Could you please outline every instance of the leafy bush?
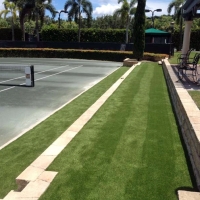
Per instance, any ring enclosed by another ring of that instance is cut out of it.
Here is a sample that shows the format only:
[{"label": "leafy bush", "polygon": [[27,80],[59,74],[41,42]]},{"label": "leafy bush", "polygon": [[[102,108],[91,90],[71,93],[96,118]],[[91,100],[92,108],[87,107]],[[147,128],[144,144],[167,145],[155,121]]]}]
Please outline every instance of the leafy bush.
[{"label": "leafy bush", "polygon": [[[126,30],[124,29],[110,29],[106,30],[98,29],[81,29],[81,42],[113,42],[124,43],[125,41],[125,36]],[[60,29],[53,27],[47,27],[43,29],[42,28],[41,34],[44,42],[45,41],[58,41],[73,42],[77,42],[78,40],[78,29]]]},{"label": "leafy bush", "polygon": [[[0,57],[31,57],[52,58],[74,58],[81,59],[96,60],[100,60],[115,61],[122,62],[126,58],[132,58],[134,54],[130,51],[115,51],[95,50],[87,50],[67,49],[56,49],[36,48],[0,48]],[[158,61],[168,56],[168,55],[164,54],[144,53],[144,55],[143,59],[146,60],[154,61]]]}]

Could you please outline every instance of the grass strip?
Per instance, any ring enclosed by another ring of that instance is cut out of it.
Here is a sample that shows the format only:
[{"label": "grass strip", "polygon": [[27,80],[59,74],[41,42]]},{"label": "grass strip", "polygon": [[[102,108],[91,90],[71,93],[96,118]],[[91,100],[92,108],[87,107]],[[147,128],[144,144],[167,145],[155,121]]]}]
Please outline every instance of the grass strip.
[{"label": "grass strip", "polygon": [[0,186],[0,198],[2,198],[11,190],[16,189],[15,178],[33,161],[60,135],[86,110],[117,80],[130,68],[127,67],[122,67],[96,85],[56,113],[43,122],[38,125],[34,128],[12,143],[0,151]]},{"label": "grass strip", "polygon": [[185,187],[192,190],[193,187],[187,164],[169,97],[162,69],[160,66],[154,63],[146,63],[137,67],[125,80],[88,123],[84,127],[68,146],[62,152],[47,170],[57,171],[58,174],[46,192],[40,199],[43,200],[62,200],[78,200],[82,199],[87,200],[93,199],[104,200],[151,200],[173,200],[177,199],[176,192],[179,189]]},{"label": "grass strip", "polygon": [[[173,57],[172,55],[171,58],[169,60],[170,63],[173,64],[179,64],[177,62],[177,58],[181,53],[181,51],[177,52],[175,52]],[[190,54],[190,58],[191,60],[189,61],[192,61],[194,57],[197,52],[196,51],[192,51]]]},{"label": "grass strip", "polygon": [[196,104],[199,109],[200,109],[200,91],[188,91],[188,92]]}]

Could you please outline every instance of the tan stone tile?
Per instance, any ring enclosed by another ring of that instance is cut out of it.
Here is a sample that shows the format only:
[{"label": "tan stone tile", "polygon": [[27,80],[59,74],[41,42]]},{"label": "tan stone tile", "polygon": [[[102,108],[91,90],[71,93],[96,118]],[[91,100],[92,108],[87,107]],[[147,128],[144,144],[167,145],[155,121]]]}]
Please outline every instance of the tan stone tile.
[{"label": "tan stone tile", "polygon": [[73,125],[77,125],[78,127],[78,125],[83,126],[88,122],[88,120],[85,116],[85,118],[83,117],[79,117],[73,124]]},{"label": "tan stone tile", "polygon": [[55,140],[52,144],[53,145],[62,147],[66,147],[68,143],[73,139],[69,137],[70,138],[64,138],[60,136],[60,137]]},{"label": "tan stone tile", "polygon": [[198,118],[200,118],[200,111],[195,111],[197,110],[194,111],[188,110],[186,112],[188,117],[189,116],[194,116]]},{"label": "tan stone tile", "polygon": [[181,101],[183,103],[194,103],[193,99],[191,98],[182,98]]},{"label": "tan stone tile", "polygon": [[196,116],[188,116],[191,123],[191,124],[195,123],[193,124],[200,124],[200,118],[194,117]]},{"label": "tan stone tile", "polygon": [[85,112],[80,118],[81,119],[89,121],[92,117],[93,117],[94,113],[87,112],[89,113]]},{"label": "tan stone tile", "polygon": [[35,180],[37,181],[31,182],[26,186],[22,192],[21,191],[20,197],[33,198],[38,198],[45,192],[48,187],[50,183],[39,179]]},{"label": "tan stone tile", "polygon": [[183,92],[179,93],[180,100],[181,99],[188,99],[192,100],[191,96],[186,92],[184,93]]},{"label": "tan stone tile", "polygon": [[73,124],[67,129],[68,131],[79,132],[83,127],[83,125],[79,125]]},{"label": "tan stone tile", "polygon": [[92,105],[89,109],[89,112],[92,112],[93,114],[97,112],[99,108],[99,106],[98,108],[95,104],[93,107]]},{"label": "tan stone tile", "polygon": [[183,191],[179,190],[178,193],[179,200],[199,200],[200,198],[200,193],[199,192],[195,192]]},{"label": "tan stone tile", "polygon": [[57,174],[58,172],[49,171],[45,171],[37,178],[43,181],[45,181],[51,183]]},{"label": "tan stone tile", "polygon": [[187,91],[183,88],[178,88],[176,89],[178,94],[182,92],[185,93]]},{"label": "tan stone tile", "polygon": [[199,111],[198,106],[197,108],[196,104],[192,103],[183,103],[183,105],[186,111],[190,111],[194,112],[195,111]]},{"label": "tan stone tile", "polygon": [[40,174],[45,170],[43,169],[32,166],[28,166],[16,179],[17,182],[21,181],[19,180],[33,181],[37,179]]},{"label": "tan stone tile", "polygon": [[19,192],[14,192],[16,191],[11,190],[4,198],[3,200],[15,200],[18,196],[19,198],[18,194],[19,196]]},{"label": "tan stone tile", "polygon": [[62,146],[58,146],[52,145],[48,147],[41,155],[50,155],[48,156],[52,155],[56,155],[55,156],[59,155],[59,153],[66,147]]},{"label": "tan stone tile", "polygon": [[200,130],[196,130],[198,131],[195,131],[196,137],[200,145]]},{"label": "tan stone tile", "polygon": [[200,124],[192,124],[193,129],[196,131],[200,131]]},{"label": "tan stone tile", "polygon": [[70,131],[68,130],[64,132],[60,137],[65,138],[71,138],[75,137],[78,132]]},{"label": "tan stone tile", "polygon": [[54,155],[40,155],[31,165],[31,166],[43,169],[45,169],[52,163],[56,156]]}]

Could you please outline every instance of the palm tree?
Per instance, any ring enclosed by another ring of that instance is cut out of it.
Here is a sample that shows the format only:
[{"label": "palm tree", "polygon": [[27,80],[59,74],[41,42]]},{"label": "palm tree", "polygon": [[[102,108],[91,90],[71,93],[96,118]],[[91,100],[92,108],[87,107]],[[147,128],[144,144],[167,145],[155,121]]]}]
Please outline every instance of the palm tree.
[{"label": "palm tree", "polygon": [[11,13],[11,19],[12,35],[12,41],[14,41],[15,40],[14,35],[14,21],[16,20],[17,16],[18,8],[15,3],[11,2],[10,2],[7,0],[6,0],[3,2],[5,10],[1,11],[0,14],[0,18],[3,14],[5,19],[7,15],[7,14]]},{"label": "palm tree", "polygon": [[45,11],[47,10],[51,13],[53,18],[55,17],[57,12],[56,11],[55,7],[52,4],[52,0],[34,0],[33,3],[34,6],[32,7],[28,10],[26,6],[24,9],[23,11],[22,9],[22,13],[26,13],[28,15],[29,19],[31,19],[35,20],[35,28],[37,37],[37,41],[39,41],[39,19],[40,21],[40,27],[44,26],[43,25],[44,20],[45,16]]},{"label": "palm tree", "polygon": [[25,40],[24,22],[25,17],[28,16],[29,19],[34,19],[36,22],[35,28],[37,37],[37,41],[39,41],[39,18],[41,23],[41,27],[42,27],[45,15],[45,11],[47,10],[51,12],[53,19],[56,15],[56,10],[54,6],[52,4],[52,0],[9,0],[15,3],[19,8],[19,11],[20,25],[23,32],[23,37]]},{"label": "palm tree", "polygon": [[114,12],[114,16],[118,16],[122,18],[121,19],[122,24],[126,24],[126,43],[128,43],[128,32],[131,19],[131,16],[135,14],[136,10],[137,9],[133,6],[136,4],[137,0],[131,0],[130,3],[130,4],[126,1],[128,0],[118,0],[118,3],[122,3],[122,4],[121,8],[115,10]]},{"label": "palm tree", "polygon": [[182,33],[183,21],[182,12],[182,8],[183,2],[186,0],[174,0],[168,5],[168,9],[167,9],[169,16],[171,13],[172,9],[174,9],[174,18],[176,22],[176,24],[180,24],[180,38],[179,45],[180,43],[179,50],[181,49],[182,41]]},{"label": "palm tree", "polygon": [[[79,28],[78,29],[78,42],[80,42],[80,37],[81,19],[81,13],[85,13],[87,18],[88,22],[89,23],[92,17],[93,8],[91,2],[88,0],[67,0],[67,1],[64,6],[64,9],[67,13],[68,11],[68,17],[69,21],[72,21],[73,18],[77,24],[78,23]],[[69,11],[68,9],[69,7]]]}]

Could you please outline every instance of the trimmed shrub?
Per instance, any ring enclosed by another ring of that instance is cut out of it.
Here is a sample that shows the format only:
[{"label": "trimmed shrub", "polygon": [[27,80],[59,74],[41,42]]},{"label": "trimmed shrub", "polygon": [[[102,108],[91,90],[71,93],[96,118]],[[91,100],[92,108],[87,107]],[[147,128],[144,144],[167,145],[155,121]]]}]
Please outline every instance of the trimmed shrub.
[{"label": "trimmed shrub", "polygon": [[[93,50],[87,50],[67,49],[59,49],[29,48],[0,48],[0,57],[23,57],[54,58],[75,58],[79,59],[98,60],[103,60],[112,61],[123,62],[124,59],[129,58],[133,58],[133,53],[130,51],[113,51]],[[163,54],[144,53],[144,55],[143,59],[146,60],[154,61],[158,61],[168,56],[169,55]]]}]

